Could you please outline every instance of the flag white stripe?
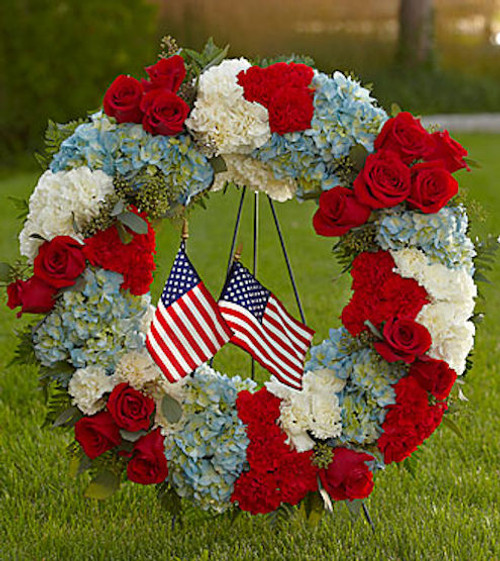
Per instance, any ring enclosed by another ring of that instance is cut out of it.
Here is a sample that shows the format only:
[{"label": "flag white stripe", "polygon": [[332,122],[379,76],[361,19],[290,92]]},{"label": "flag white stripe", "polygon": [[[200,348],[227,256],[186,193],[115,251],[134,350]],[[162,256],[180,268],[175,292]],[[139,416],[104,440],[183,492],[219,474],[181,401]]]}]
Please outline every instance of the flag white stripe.
[{"label": "flag white stripe", "polygon": [[[220,304],[221,309],[230,315],[231,321],[248,330],[249,328],[248,323],[251,323],[253,328],[256,331],[252,334],[262,343],[271,356],[276,357],[276,360],[283,364],[273,349],[276,344],[267,334],[255,317],[243,307],[223,300]],[[284,356],[291,362],[296,365],[299,371],[303,371],[303,364],[297,356],[292,355],[281,346],[278,348]],[[244,315],[246,319],[244,320],[234,315],[233,310],[239,314]],[[285,368],[290,368],[287,364]]]},{"label": "flag white stripe", "polygon": [[182,375],[180,375],[178,371],[174,366],[166,355],[162,348],[160,347],[152,333],[148,334],[148,340],[150,344],[153,348],[157,355],[161,360],[165,370],[167,370],[173,379],[177,381],[181,379]]},{"label": "flag white stripe", "polygon": [[[208,348],[203,338],[199,336],[199,332],[207,332],[206,324],[201,325],[197,320],[195,325],[186,314],[179,303],[179,301],[175,301],[172,307],[182,321],[192,337],[198,345],[203,353],[203,356],[199,357],[203,360],[206,360],[206,358],[212,356],[212,352]],[[190,312],[193,313],[193,310],[189,307]]]},{"label": "flag white stripe", "polygon": [[[220,323],[220,321],[217,317],[216,313],[210,304],[207,300],[203,292],[196,287],[196,295],[202,305],[208,314],[212,319],[219,334],[221,339],[225,342],[229,339],[227,334]],[[218,343],[219,348],[221,343]]]},{"label": "flag white stripe", "polygon": [[167,332],[166,332],[156,316],[155,316],[152,322],[156,329],[159,335],[172,353],[176,360],[180,365],[187,372],[191,372],[193,369],[186,361],[183,357],[177,348],[176,343],[172,340]]},{"label": "flag white stripe", "polygon": [[302,325],[289,315],[280,302],[272,294],[268,300],[268,309],[275,310],[283,321],[291,330],[298,338],[302,340],[302,344],[304,344],[304,339],[307,341],[311,341],[313,335],[308,331],[303,329]]},{"label": "flag white stripe", "polygon": [[297,338],[295,334],[286,325],[284,326],[281,317],[271,308],[267,308],[262,319],[262,324],[268,327],[273,325],[275,329],[279,328],[276,325],[271,323],[270,320],[271,319],[279,325],[283,326],[282,329],[286,332],[288,338],[292,343],[296,347],[302,351],[307,352],[310,344],[310,339],[309,343],[305,343],[302,338]]},{"label": "flag white stripe", "polygon": [[293,352],[299,359],[303,350],[308,351],[301,345],[298,349],[298,342],[295,347],[294,344],[295,339],[292,339],[288,332],[283,331],[283,329],[277,326],[266,318],[267,312],[264,315],[262,324],[268,331],[273,333],[279,338],[283,340],[283,345],[286,345],[289,352]]},{"label": "flag white stripe", "polygon": [[[185,331],[190,328],[185,323],[179,325],[167,310],[161,301],[158,306],[162,317],[172,331],[177,337],[182,344],[184,350],[194,362],[203,362],[206,358],[202,355],[200,356],[192,347],[185,335]],[[179,314],[179,307],[176,308],[177,301],[171,306],[174,311]],[[162,327],[158,320],[157,323],[163,330],[163,325]]]}]

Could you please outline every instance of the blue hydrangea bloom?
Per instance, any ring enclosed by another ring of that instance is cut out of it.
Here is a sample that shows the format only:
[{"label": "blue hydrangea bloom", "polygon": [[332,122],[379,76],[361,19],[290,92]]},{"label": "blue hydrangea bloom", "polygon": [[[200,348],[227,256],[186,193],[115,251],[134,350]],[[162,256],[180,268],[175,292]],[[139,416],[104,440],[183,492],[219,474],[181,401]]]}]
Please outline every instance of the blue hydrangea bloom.
[{"label": "blue hydrangea bloom", "polygon": [[62,171],[85,165],[94,170],[100,169],[112,177],[118,173],[133,181],[134,175],[146,166],[156,166],[165,174],[168,188],[177,191],[179,185],[184,187],[179,200],[180,204],[187,205],[193,196],[209,188],[213,182],[214,171],[207,159],[196,147],[188,133],[177,136],[154,136],[144,130],[141,125],[130,123],[114,124],[102,112],[93,116],[91,121],[78,126],[73,134],[62,143],[59,151],[54,157],[50,165],[51,172]]},{"label": "blue hydrangea bloom", "polygon": [[416,211],[409,211],[400,206],[380,211],[376,223],[378,228],[377,241],[384,250],[397,250],[407,247],[414,247],[424,251],[430,263],[441,263],[452,269],[465,267],[472,275],[474,271],[473,260],[476,253],[472,240],[467,236],[468,222],[466,211],[463,205],[443,207],[439,212],[432,214],[426,214]]},{"label": "blue hydrangea bloom", "polygon": [[345,328],[330,329],[330,338],[311,348],[311,358],[306,365],[306,371],[326,368],[334,371],[336,376],[346,380],[344,388],[338,395],[342,411],[342,435],[337,439],[341,443],[349,443],[353,445],[365,445],[375,442],[382,432],[381,426],[385,418],[387,406],[395,403],[395,392],[392,386],[406,374],[406,368],[398,363],[387,363],[371,346],[352,351],[354,341]]},{"label": "blue hydrangea bloom", "polygon": [[97,365],[106,369],[108,373],[112,373],[117,363],[125,352],[144,345],[144,336],[141,330],[141,321],[150,304],[150,295],[135,296],[126,291],[119,290],[123,280],[122,275],[101,269],[89,269],[84,272],[85,287],[82,291],[70,290],[63,293],[53,310],[34,333],[34,341],[35,353],[42,364],[49,367],[60,361],[68,361],[76,368],[83,368],[89,365]]},{"label": "blue hydrangea bloom", "polygon": [[166,436],[166,456],[169,462],[169,471],[172,482],[179,495],[194,500],[202,509],[222,512],[230,506],[230,500],[236,480],[242,472],[246,458],[246,450],[249,443],[245,426],[238,417],[236,403],[238,392],[244,390],[254,390],[256,385],[253,381],[223,375],[203,364],[185,386],[186,395],[183,401],[183,414],[180,427]]},{"label": "blue hydrangea bloom", "polygon": [[350,149],[356,144],[361,144],[369,151],[373,151],[373,142],[381,127],[388,117],[384,110],[376,106],[368,91],[357,82],[339,72],[335,72],[333,78],[321,73],[316,74],[311,84],[314,89],[314,114],[311,124],[311,128],[305,131],[281,135],[274,133],[266,144],[253,152],[253,157],[267,164],[277,179],[291,177],[297,181],[299,199],[305,193],[318,189],[327,190],[339,184],[339,179],[336,174],[341,158],[349,154]]}]

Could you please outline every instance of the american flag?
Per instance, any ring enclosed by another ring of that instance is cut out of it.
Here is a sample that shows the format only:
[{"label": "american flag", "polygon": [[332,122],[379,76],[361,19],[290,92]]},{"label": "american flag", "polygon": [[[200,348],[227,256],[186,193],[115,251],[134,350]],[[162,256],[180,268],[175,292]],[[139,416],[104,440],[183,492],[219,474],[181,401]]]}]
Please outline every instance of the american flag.
[{"label": "american flag", "polygon": [[304,369],[304,360],[311,343],[314,331],[292,317],[277,298],[257,281],[243,265],[236,261],[232,267],[229,277],[218,303],[221,313],[234,334],[230,341],[246,350],[265,368],[283,383],[296,389],[302,389],[302,377]]},{"label": "american flag", "polygon": [[187,257],[183,241],[178,252],[149,328],[146,339],[146,345],[152,357],[170,382],[176,382],[215,355],[221,347],[229,341],[232,333],[222,317],[215,301],[203,283]]}]

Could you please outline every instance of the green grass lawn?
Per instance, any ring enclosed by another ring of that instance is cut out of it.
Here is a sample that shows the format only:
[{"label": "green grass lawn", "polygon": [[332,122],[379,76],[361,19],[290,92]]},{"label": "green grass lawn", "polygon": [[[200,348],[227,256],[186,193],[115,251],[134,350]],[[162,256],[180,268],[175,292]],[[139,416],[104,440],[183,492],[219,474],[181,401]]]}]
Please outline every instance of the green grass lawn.
[{"label": "green grass lawn", "polygon": [[[482,287],[488,301],[478,303],[489,312],[476,339],[475,366],[468,376],[464,391],[469,400],[456,420],[465,436],[465,440],[443,427],[431,437],[421,453],[415,478],[394,466],[377,475],[375,490],[366,502],[376,526],[375,535],[362,517],[353,522],[344,505],[336,505],[333,516],[328,516],[314,529],[295,517],[273,528],[265,518],[241,516],[233,523],[227,517],[172,526],[170,517],[158,506],[153,488],[128,485],[107,502],[100,503],[82,498],[86,478],[74,480],[68,475],[68,459],[64,450],[71,437],[58,430],[40,429],[45,411],[42,396],[37,387],[37,373],[31,369],[4,367],[11,359],[16,342],[14,330],[22,324],[3,304],[0,310],[0,486],[0,560],[198,560],[399,560],[500,560],[500,444],[499,417],[500,405],[499,346],[500,294],[497,289],[500,272],[498,265],[490,277],[496,285]],[[339,326],[338,317],[348,298],[348,278],[333,282],[339,271],[330,253],[331,240],[314,237],[310,219],[314,205],[289,203],[278,207],[309,324],[318,331],[314,342],[319,342],[332,326]],[[221,290],[237,202],[237,194],[213,194],[207,210],[195,210],[190,226],[189,254],[214,294]],[[461,185],[486,208],[485,221],[477,224],[477,232],[489,230],[499,234],[498,214],[500,210],[500,136],[463,135],[460,139],[483,167],[469,174],[460,172]],[[261,201],[261,227],[259,277],[294,310],[293,297],[265,199]],[[35,174],[18,173],[0,181],[0,260],[15,258],[17,251],[15,211],[6,197],[28,195],[36,180]],[[159,234],[158,270],[153,294],[156,299],[178,245],[178,232],[166,223]],[[229,348],[216,357],[215,367],[232,374],[249,372],[249,359],[245,353]],[[243,220],[244,261],[251,263],[251,196]]]}]

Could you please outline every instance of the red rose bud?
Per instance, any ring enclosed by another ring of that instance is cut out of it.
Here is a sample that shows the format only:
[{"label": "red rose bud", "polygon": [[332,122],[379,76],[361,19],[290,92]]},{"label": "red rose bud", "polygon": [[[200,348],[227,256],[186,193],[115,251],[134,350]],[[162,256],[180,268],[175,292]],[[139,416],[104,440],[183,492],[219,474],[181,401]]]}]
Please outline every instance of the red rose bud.
[{"label": "red rose bud", "polygon": [[346,448],[335,448],[334,451],[333,459],[328,468],[320,471],[320,479],[323,486],[329,495],[335,500],[350,500],[367,498],[373,489],[373,475],[366,463],[375,459],[371,455],[354,451]]},{"label": "red rose bud", "polygon": [[159,134],[168,136],[172,136],[180,133],[183,129],[184,123],[189,113],[190,109],[188,105],[180,98],[172,92],[157,90],[153,90],[145,94],[141,103],[141,108],[144,112],[144,116],[142,122],[144,130],[153,134]]},{"label": "red rose bud", "polygon": [[168,474],[168,468],[164,448],[164,440],[159,428],[154,431],[140,438],[135,444],[133,455],[128,464],[127,469],[127,475],[130,480],[136,483],[147,485],[148,484],[157,484],[163,482],[166,478]]},{"label": "red rose bud", "polygon": [[354,193],[359,201],[373,209],[386,208],[396,206],[405,200],[410,193],[411,179],[410,170],[395,152],[382,150],[367,157],[364,167],[354,181]]},{"label": "red rose bud", "polygon": [[412,207],[417,208],[423,212],[428,214],[437,212],[446,205],[448,201],[458,193],[458,183],[454,177],[444,168],[442,162],[432,162],[420,163],[413,166],[411,176],[412,178],[410,195],[407,200]]},{"label": "red rose bud", "polygon": [[26,281],[18,280],[10,284],[7,288],[8,300],[7,305],[12,309],[21,306],[21,311],[16,315],[19,317],[24,313],[47,313],[55,306],[55,296],[57,293],[57,289],[50,285],[40,278],[34,276]]},{"label": "red rose bud", "polygon": [[153,400],[130,386],[126,383],[121,383],[114,388],[108,399],[107,408],[117,425],[121,428],[131,432],[136,432],[142,430],[148,430],[151,424],[151,417],[155,408],[155,404]]},{"label": "red rose bud", "polygon": [[314,111],[313,100],[313,93],[308,88],[296,87],[283,87],[276,92],[270,101],[269,106],[269,122],[271,132],[281,134],[305,130],[310,128]]},{"label": "red rose bud", "polygon": [[430,334],[424,326],[412,320],[402,318],[394,317],[386,323],[383,330],[384,341],[374,343],[375,348],[383,358],[389,362],[393,362],[401,360],[407,363],[412,363],[418,357],[424,354],[430,348],[432,341]]},{"label": "red rose bud", "polygon": [[139,81],[132,77],[124,75],[120,75],[114,81],[108,89],[104,97],[103,104],[105,113],[109,116],[115,117],[118,123],[132,122],[133,123],[141,123],[143,116],[140,106],[141,100],[143,96],[143,87]]},{"label": "red rose bud", "polygon": [[167,58],[162,58],[155,64],[146,68],[150,81],[143,80],[142,83],[146,92],[156,89],[160,89],[176,93],[184,80],[186,75],[186,71],[183,58],[177,55]]},{"label": "red rose bud", "polygon": [[425,159],[434,149],[434,138],[424,129],[419,120],[414,118],[409,112],[400,112],[397,116],[388,120],[375,140],[374,144],[375,150],[384,149],[396,152],[401,158],[404,163],[409,164],[416,160]]},{"label": "red rose bud", "polygon": [[111,415],[108,412],[104,411],[92,416],[80,419],[75,425],[75,437],[82,447],[85,453],[90,459],[94,459],[121,443],[121,437],[119,432],[119,428],[115,423]]},{"label": "red rose bud", "polygon": [[441,160],[446,170],[452,173],[466,167],[470,172],[470,169],[464,159],[468,154],[467,150],[459,143],[450,137],[448,131],[439,131],[432,134],[434,141],[434,150],[425,159],[429,161],[434,160]]},{"label": "red rose bud", "polygon": [[84,246],[69,236],[57,236],[53,240],[45,242],[40,248],[37,256],[34,261],[34,275],[49,284],[57,288],[60,288],[73,285],[78,277],[83,273],[86,265],[86,260],[84,254]]},{"label": "red rose bud", "polygon": [[423,389],[429,392],[439,400],[443,400],[447,398],[457,377],[456,373],[445,361],[428,358],[425,360],[418,360],[412,364],[409,374],[415,378]]},{"label": "red rose bud", "polygon": [[324,236],[341,236],[353,228],[366,223],[371,213],[371,209],[367,206],[358,201],[351,189],[338,186],[322,193],[319,200],[319,208],[313,219],[313,225],[317,234]]}]

